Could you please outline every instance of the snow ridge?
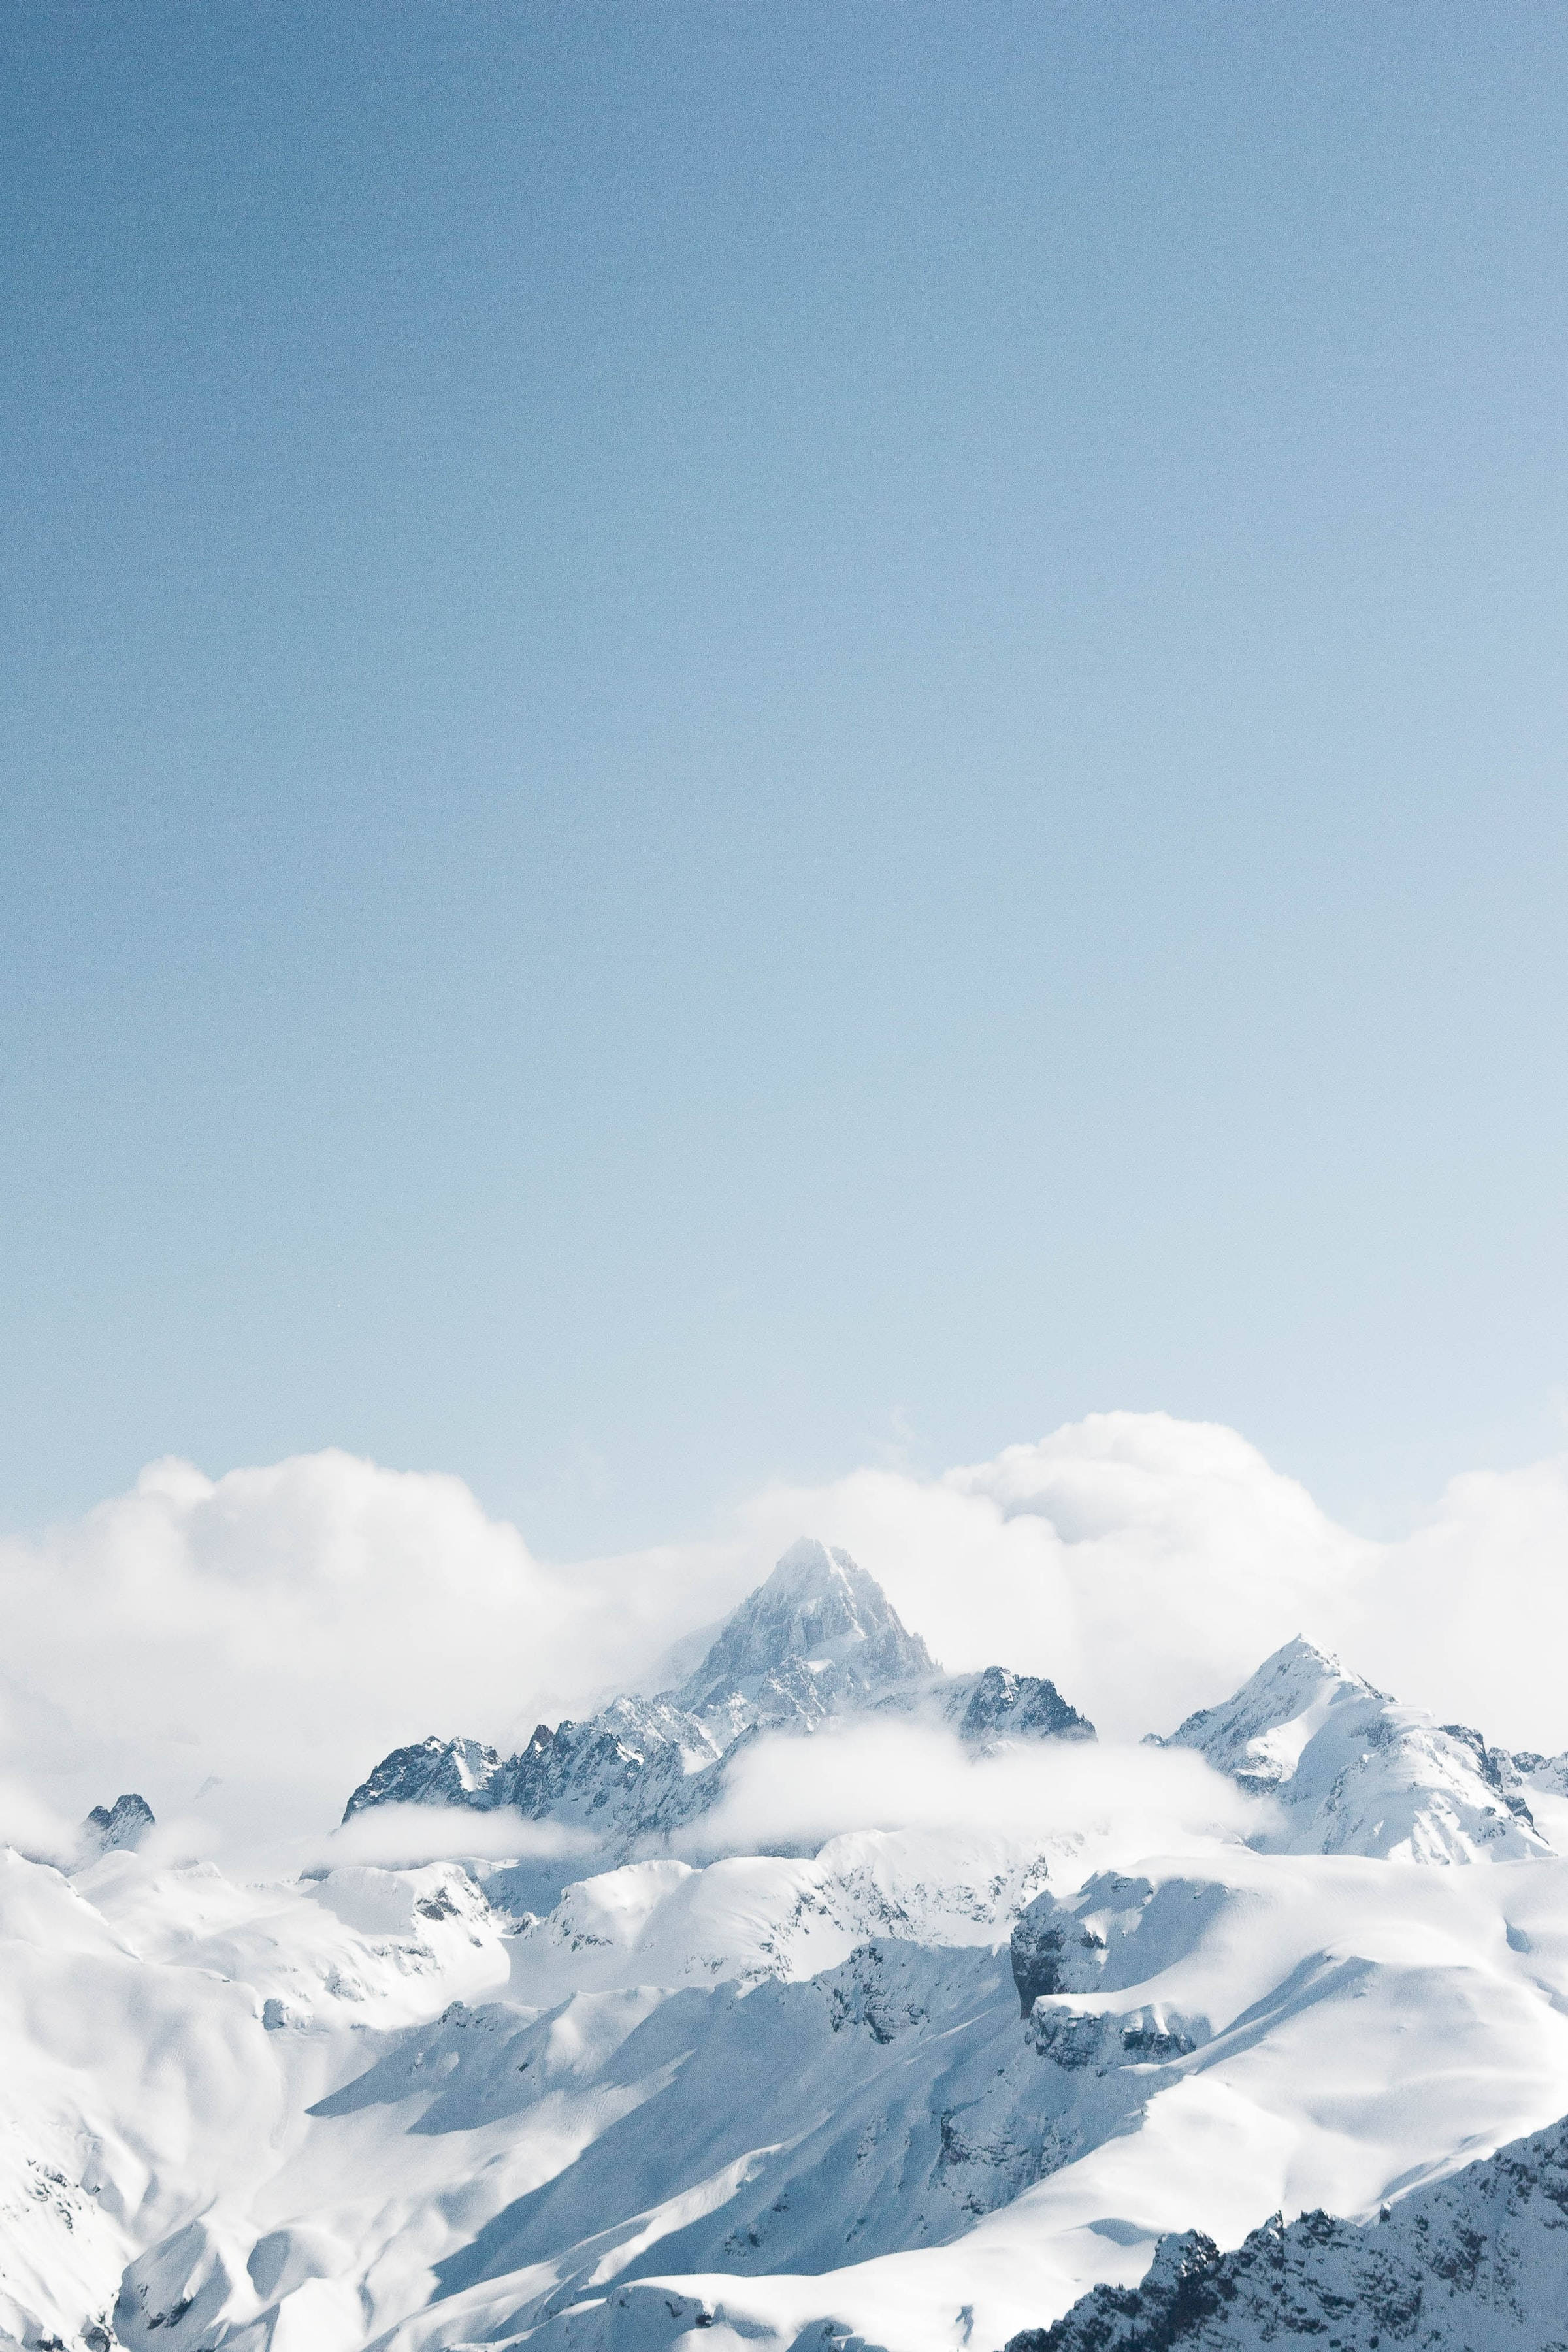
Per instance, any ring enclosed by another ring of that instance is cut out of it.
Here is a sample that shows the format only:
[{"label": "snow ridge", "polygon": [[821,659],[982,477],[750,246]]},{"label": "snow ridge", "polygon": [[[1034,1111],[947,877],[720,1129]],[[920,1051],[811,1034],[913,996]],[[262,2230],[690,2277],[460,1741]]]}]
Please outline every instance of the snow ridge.
[{"label": "snow ridge", "polygon": [[1282,1850],[1444,1863],[1525,1858],[1552,1850],[1536,1825],[1517,1759],[1462,1725],[1439,1726],[1426,1712],[1400,1705],[1302,1638],[1279,1648],[1226,1702],[1192,1716],[1158,1745],[1192,1748],[1242,1786],[1277,1799],[1283,1811]]},{"label": "snow ridge", "polygon": [[1256,2352],[1283,2338],[1311,2337],[1356,2352],[1415,2344],[1430,2352],[1561,2352],[1568,2343],[1568,2117],[1384,2209],[1378,2222],[1359,2225],[1314,2210],[1285,2226],[1278,2213],[1227,2254],[1197,2231],[1163,2239],[1146,2279],[1136,2288],[1098,2285],[1055,2326],[1013,2336],[1006,2352]]},{"label": "snow ridge", "polygon": [[[385,1758],[350,1802],[500,1808],[585,1832],[405,1869],[321,1857],[298,1877],[247,1884],[152,1837],[142,1799],[96,1809],[82,1852],[62,1871],[0,1846],[0,2344],[81,2352],[1247,2352],[1303,2336],[1336,2352],[1568,2352],[1568,1759],[1511,1754],[1397,1702],[1301,1640],[1171,1736],[1277,1808],[1260,1837],[1127,1811],[852,1830],[807,1853],[676,1852],[671,1829],[702,1820],[748,1742],[892,1717],[946,1728],[970,1750],[1094,1734],[1049,1682],[997,1667],[949,1677],[847,1554],[795,1545],[675,1688],[536,1730],[520,1753],[434,1737]],[[1042,1779],[1120,1786],[1118,1766]]]}]

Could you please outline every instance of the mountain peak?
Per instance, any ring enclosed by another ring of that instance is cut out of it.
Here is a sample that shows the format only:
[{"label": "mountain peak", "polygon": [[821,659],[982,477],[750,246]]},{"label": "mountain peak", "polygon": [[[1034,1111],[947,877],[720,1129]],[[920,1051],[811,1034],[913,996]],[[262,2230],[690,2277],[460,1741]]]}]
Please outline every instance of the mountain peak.
[{"label": "mountain peak", "polygon": [[[1303,1635],[1297,1634],[1265,1659],[1250,1679],[1253,1684],[1261,1684],[1268,1678],[1296,1681],[1303,1677],[1336,1680],[1366,1691],[1373,1691],[1373,1685],[1343,1666],[1337,1654],[1324,1650]],[[1386,1698],[1386,1694],[1373,1693]]]},{"label": "mountain peak", "polygon": [[804,1537],[786,1550],[765,1580],[732,1612],[697,1669],[671,1697],[676,1706],[698,1715],[737,1698],[753,1700],[764,1684],[782,1675],[798,1683],[803,1670],[821,1687],[824,1700],[853,1691],[879,1690],[936,1672],[923,1641],[909,1632],[877,1581],[845,1551]]},{"label": "mountain peak", "polygon": [[789,1593],[799,1598],[825,1597],[843,1590],[851,1579],[858,1579],[880,1597],[874,1580],[858,1569],[847,1550],[828,1547],[816,1537],[801,1537],[784,1552],[757,1593]]},{"label": "mountain peak", "polygon": [[95,1806],[82,1823],[82,1834],[87,1846],[95,1853],[135,1849],[154,1823],[153,1810],[138,1792],[122,1793],[111,1807]]},{"label": "mountain peak", "polygon": [[1283,1836],[1293,1851],[1354,1853],[1422,1860],[1515,1859],[1547,1850],[1531,1814],[1514,1760],[1464,1726],[1438,1726],[1426,1711],[1402,1706],[1300,1635],[1271,1654],[1228,1700],[1190,1717],[1160,1745],[1192,1748],[1247,1790],[1277,1798],[1287,1810]]},{"label": "mountain peak", "polygon": [[1272,1789],[1292,1776],[1304,1750],[1331,1714],[1340,1715],[1347,1707],[1376,1709],[1392,1704],[1385,1694],[1343,1668],[1336,1657],[1299,1634],[1269,1655],[1227,1700],[1191,1715],[1160,1744],[1194,1748],[1222,1770],[1258,1789]]}]

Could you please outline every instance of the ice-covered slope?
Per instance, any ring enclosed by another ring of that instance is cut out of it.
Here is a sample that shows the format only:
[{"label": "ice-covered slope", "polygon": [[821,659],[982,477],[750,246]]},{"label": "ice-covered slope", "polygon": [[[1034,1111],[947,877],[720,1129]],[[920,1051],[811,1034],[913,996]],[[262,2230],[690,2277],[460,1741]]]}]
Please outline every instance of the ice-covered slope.
[{"label": "ice-covered slope", "polygon": [[829,1717],[889,1713],[944,1725],[976,1749],[1014,1738],[1093,1738],[1093,1727],[1046,1679],[993,1668],[960,1676],[942,1676],[920,1637],[908,1632],[879,1586],[844,1552],[804,1538],[783,1556],[767,1580],[733,1612],[687,1682],[655,1697],[620,1696],[588,1721],[538,1726],[524,1750],[508,1759],[474,1739],[429,1738],[384,1758],[349,1799],[344,1820],[378,1805],[408,1802],[501,1808],[589,1832],[614,1855],[649,1850],[711,1811],[726,1791],[726,1764],[742,1743],[763,1731],[807,1732]]},{"label": "ice-covered slope", "polygon": [[1276,2216],[1227,2254],[1200,2233],[1186,2233],[1163,2242],[1146,2281],[1133,2290],[1099,2286],[1056,2326],[1014,2336],[1006,2352],[1254,2352],[1291,2338],[1321,2341],[1343,2352],[1391,2352],[1400,2345],[1419,2345],[1425,2352],[1564,2352],[1568,2345],[1568,2119],[1384,2209],[1376,2223],[1355,2225],[1317,2210],[1285,2225]]},{"label": "ice-covered slope", "polygon": [[[0,2343],[58,2340],[72,2348],[123,2339],[115,2312],[127,2264],[213,2211],[247,2285],[248,2252],[262,2236],[267,2184],[310,2133],[306,2112],[377,2035],[398,2034],[454,1997],[480,1998],[507,1983],[504,1931],[465,1872],[447,1864],[403,1874],[348,1870],[321,1884],[238,1887],[209,1864],[160,1871],[133,1851],[110,1852],[72,1878],[0,1847]],[[353,2263],[352,2238],[333,2259]],[[172,2344],[200,2341],[194,2326]]]},{"label": "ice-covered slope", "polygon": [[[1429,1873],[1355,1859],[1232,1855],[1220,1867],[1163,1866],[1098,1881],[1055,1912],[1080,1940],[1079,1990],[1037,2000],[1021,2022],[1010,1977],[989,1954],[880,1937],[806,1980],[691,1991],[614,2062],[614,2081],[645,2069],[648,2099],[541,2192],[507,2210],[448,2273],[454,2292],[395,2335],[400,2347],[529,2339],[587,2352],[658,2344],[707,2321],[776,2343],[803,2343],[827,2326],[894,2347],[994,2346],[1028,2321],[1052,2317],[1094,2280],[1136,2281],[1163,2231],[1195,2225],[1233,2244],[1270,2214],[1321,2204],[1353,2214],[1568,2107],[1563,1866],[1553,1863]],[[658,1910],[696,1892],[689,1878],[663,1891],[625,1934],[604,1927],[616,1880],[601,1883],[594,1925],[597,2000],[629,1991],[665,1935]],[[515,1991],[551,1949],[519,1950]],[[476,2086],[491,2080],[493,2061],[464,2057]],[[749,1866],[725,1864],[700,1875],[718,1886]],[[828,1957],[821,1945],[791,1954],[795,1968]]]},{"label": "ice-covered slope", "polygon": [[1275,1653],[1229,1700],[1190,1717],[1163,1744],[1193,1749],[1244,1786],[1277,1798],[1285,1813],[1281,1843],[1289,1851],[1353,1853],[1437,1863],[1524,1857],[1551,1850],[1535,1823],[1514,1759],[1464,1725],[1441,1726],[1420,1709],[1402,1706],[1304,1640],[1296,1639]]}]

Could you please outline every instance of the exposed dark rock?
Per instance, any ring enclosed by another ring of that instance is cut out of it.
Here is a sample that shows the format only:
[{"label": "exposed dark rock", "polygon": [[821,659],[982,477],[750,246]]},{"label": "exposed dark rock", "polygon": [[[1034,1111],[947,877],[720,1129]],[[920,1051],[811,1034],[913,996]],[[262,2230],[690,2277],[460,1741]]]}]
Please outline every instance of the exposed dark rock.
[{"label": "exposed dark rock", "polygon": [[1098,2286],[1051,2326],[1023,2331],[1010,2339],[1006,2352],[1252,2352],[1283,2342],[1307,2341],[1341,2352],[1388,2352],[1408,2344],[1426,2352],[1563,2352],[1568,2346],[1568,2118],[1383,2209],[1379,2221],[1361,2224],[1311,2210],[1286,2226],[1277,2214],[1229,2253],[1195,2231],[1163,2239],[1141,2286]]},{"label": "exposed dark rock", "polygon": [[139,1793],[122,1793],[111,1807],[95,1806],[82,1824],[84,1842],[100,1851],[133,1850],[140,1844],[147,1831],[154,1826],[154,1816],[148,1803]]}]

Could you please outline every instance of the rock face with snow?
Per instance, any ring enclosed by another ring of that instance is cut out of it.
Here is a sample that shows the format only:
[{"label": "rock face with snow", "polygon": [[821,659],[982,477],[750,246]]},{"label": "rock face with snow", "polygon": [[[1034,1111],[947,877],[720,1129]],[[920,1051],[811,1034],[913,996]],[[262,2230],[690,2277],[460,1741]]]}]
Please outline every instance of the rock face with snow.
[{"label": "rock face with snow", "polygon": [[139,1793],[122,1793],[111,1807],[95,1806],[82,1823],[82,1844],[89,1853],[138,1847],[146,1832],[155,1825],[152,1809]]},{"label": "rock face with snow", "polygon": [[933,1677],[937,1670],[922,1640],[908,1632],[879,1584],[847,1554],[806,1537],[784,1553],[767,1580],[731,1613],[697,1669],[669,1698],[675,1706],[712,1725],[725,1724],[732,1735],[752,1724],[815,1720],[847,1705],[862,1704],[894,1686]]},{"label": "rock face with snow", "polygon": [[1237,2250],[1222,2254],[1211,2238],[1194,2231],[1163,2240],[1147,2276],[1137,2288],[1100,2285],[1054,2326],[1015,2335],[1006,2352],[1250,2352],[1296,2339],[1332,2346],[1340,2352],[1390,2352],[1401,2345],[1427,2352],[1557,2352],[1568,2347],[1568,2118],[1384,2209],[1377,2222],[1358,2225],[1315,2210],[1285,2225],[1278,2215],[1250,2234]]},{"label": "rock face with snow", "polygon": [[1536,1826],[1515,1759],[1464,1725],[1440,1725],[1421,1710],[1401,1706],[1303,1639],[1296,1639],[1275,1653],[1229,1700],[1188,1717],[1162,1745],[1190,1748],[1248,1790],[1275,1798],[1282,1812],[1281,1843],[1288,1851],[1348,1853],[1436,1863],[1523,1858],[1551,1850]]},{"label": "rock face with snow", "polygon": [[784,1555],[767,1580],[732,1612],[695,1671],[677,1688],[652,1697],[621,1696],[587,1721],[538,1726],[524,1750],[508,1759],[474,1739],[426,1739],[385,1757],[350,1798],[344,1819],[379,1804],[409,1802],[518,1809],[525,1817],[587,1831],[616,1853],[630,1853],[685,1829],[710,1811],[725,1791],[725,1767],[742,1744],[765,1732],[809,1732],[829,1717],[890,1713],[944,1726],[981,1752],[1011,1739],[1093,1738],[1093,1727],[1045,1679],[992,1667],[967,1675],[943,1676],[920,1637],[907,1629],[878,1583],[846,1553],[805,1538]]},{"label": "rock face with snow", "polygon": [[883,1711],[903,1709],[942,1720],[966,1745],[984,1752],[1003,1742],[1019,1738],[1094,1739],[1094,1725],[1063,1699],[1053,1682],[992,1665],[976,1674],[943,1678],[908,1697],[900,1693],[879,1703]]}]

